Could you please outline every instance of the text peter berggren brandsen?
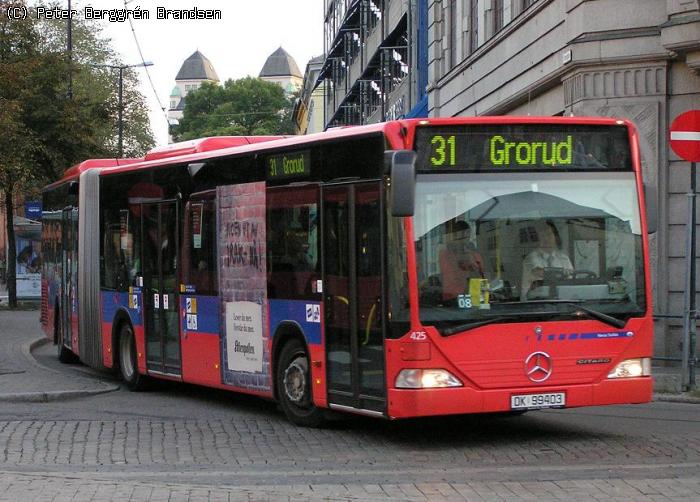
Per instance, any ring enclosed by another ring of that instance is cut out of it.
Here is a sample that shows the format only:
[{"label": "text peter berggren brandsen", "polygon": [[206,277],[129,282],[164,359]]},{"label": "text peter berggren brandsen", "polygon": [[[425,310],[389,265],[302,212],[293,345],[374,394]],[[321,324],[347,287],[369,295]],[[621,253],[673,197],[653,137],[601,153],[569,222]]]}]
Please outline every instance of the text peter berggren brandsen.
[{"label": "text peter berggren brandsen", "polygon": [[71,19],[81,17],[87,20],[106,20],[110,22],[124,22],[128,20],[150,20],[154,11],[156,20],[218,20],[222,18],[222,13],[220,9],[202,9],[196,6],[189,9],[170,9],[160,6],[153,9],[144,9],[139,6],[133,8],[101,9],[86,5],[82,10],[42,7],[36,7],[36,16],[40,19]]}]

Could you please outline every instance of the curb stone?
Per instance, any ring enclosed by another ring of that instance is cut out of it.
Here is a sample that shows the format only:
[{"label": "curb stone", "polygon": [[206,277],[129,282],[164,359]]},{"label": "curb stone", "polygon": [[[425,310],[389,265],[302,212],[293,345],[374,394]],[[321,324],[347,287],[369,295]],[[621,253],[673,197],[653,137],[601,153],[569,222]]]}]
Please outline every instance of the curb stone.
[{"label": "curb stone", "polygon": [[73,390],[61,391],[37,392],[0,394],[0,402],[13,402],[17,403],[21,402],[30,403],[44,403],[62,400],[61,401],[102,394],[112,392],[121,388],[115,385],[102,389]]},{"label": "curb stone", "polygon": [[657,393],[653,394],[653,401],[669,402],[691,404],[700,404],[700,398],[699,398],[684,394]]}]

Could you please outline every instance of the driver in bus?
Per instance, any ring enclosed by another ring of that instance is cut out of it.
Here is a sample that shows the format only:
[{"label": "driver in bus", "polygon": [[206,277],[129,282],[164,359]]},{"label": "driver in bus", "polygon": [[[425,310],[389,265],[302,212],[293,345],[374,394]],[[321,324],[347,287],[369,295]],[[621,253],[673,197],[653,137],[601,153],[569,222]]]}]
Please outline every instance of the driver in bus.
[{"label": "driver in bus", "polygon": [[453,300],[467,291],[470,278],[485,278],[483,262],[483,258],[471,241],[471,228],[465,220],[454,221],[446,238],[447,240],[446,248],[439,253],[439,261],[442,283],[442,292],[443,300]]},{"label": "driver in bus", "polygon": [[573,267],[570,258],[565,252],[561,250],[561,239],[557,229],[553,222],[547,221],[540,225],[537,231],[539,246],[525,257],[523,264],[521,295],[521,299],[525,299],[531,290],[541,285],[545,274],[545,269],[560,269],[563,275],[570,276],[573,272]]}]

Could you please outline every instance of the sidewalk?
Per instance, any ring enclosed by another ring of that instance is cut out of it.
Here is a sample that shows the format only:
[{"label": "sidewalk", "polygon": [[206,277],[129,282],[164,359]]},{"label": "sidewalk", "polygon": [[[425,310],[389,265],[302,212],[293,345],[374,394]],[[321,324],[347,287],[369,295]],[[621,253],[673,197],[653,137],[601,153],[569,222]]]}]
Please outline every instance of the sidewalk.
[{"label": "sidewalk", "polygon": [[[3,303],[0,303],[0,402],[44,402],[69,399],[109,392],[119,389],[119,385],[82,375],[75,371],[60,371],[46,367],[38,363],[31,353],[33,349],[51,341],[44,338],[39,322],[39,310],[20,310],[14,311],[4,310],[7,301],[3,299]],[[0,298],[7,293],[0,287]]]}]

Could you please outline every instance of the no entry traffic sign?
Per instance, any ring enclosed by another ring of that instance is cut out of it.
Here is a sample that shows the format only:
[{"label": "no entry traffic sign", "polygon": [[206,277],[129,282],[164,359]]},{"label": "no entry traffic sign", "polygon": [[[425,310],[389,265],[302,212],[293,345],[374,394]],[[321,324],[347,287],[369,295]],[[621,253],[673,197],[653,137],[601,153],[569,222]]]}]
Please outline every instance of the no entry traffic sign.
[{"label": "no entry traffic sign", "polygon": [[700,110],[693,110],[680,114],[673,122],[670,129],[670,145],[672,149],[677,155],[686,160],[692,162],[700,162]]}]

